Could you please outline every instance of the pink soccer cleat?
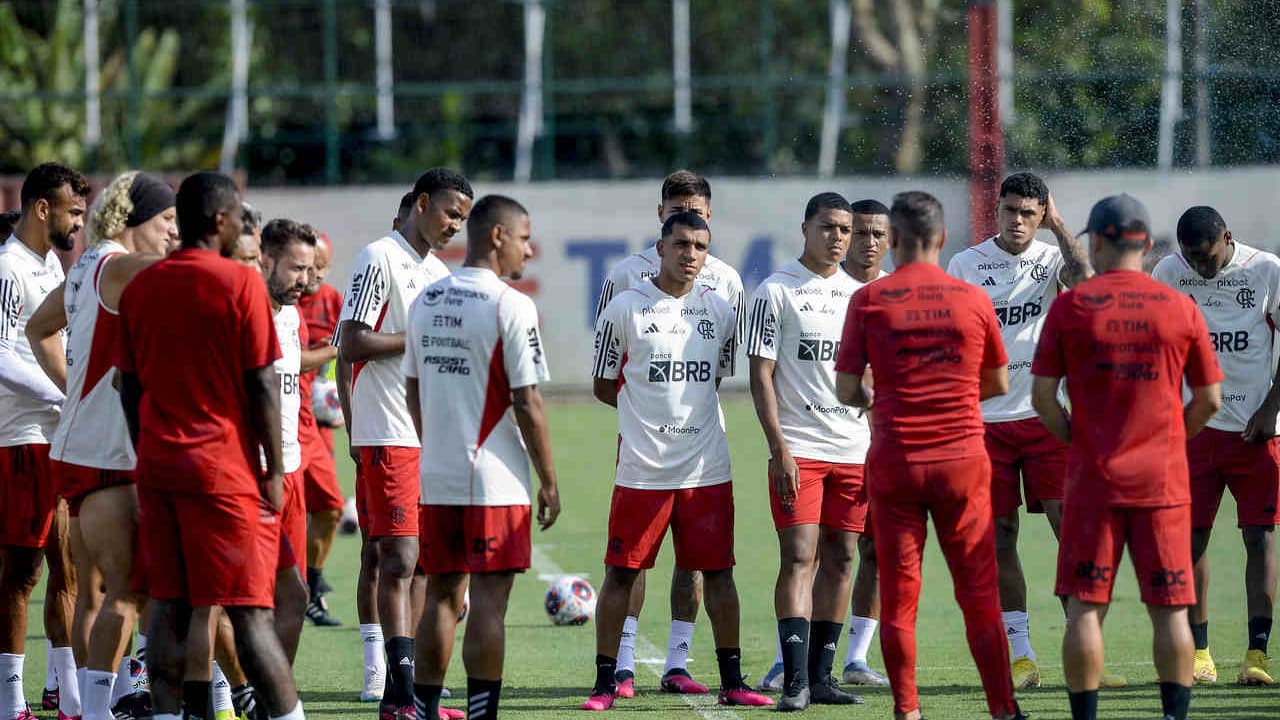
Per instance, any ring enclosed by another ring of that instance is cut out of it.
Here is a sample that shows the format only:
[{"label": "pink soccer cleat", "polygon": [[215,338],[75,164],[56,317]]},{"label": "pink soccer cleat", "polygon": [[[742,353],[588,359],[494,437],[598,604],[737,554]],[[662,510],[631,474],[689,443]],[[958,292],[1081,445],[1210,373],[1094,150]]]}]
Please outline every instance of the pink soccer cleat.
[{"label": "pink soccer cleat", "polygon": [[774,701],[770,698],[757,692],[743,684],[733,688],[720,690],[718,698],[719,704],[729,706],[742,706],[755,707],[774,706]]},{"label": "pink soccer cleat", "polygon": [[593,691],[593,694],[581,705],[581,709],[587,711],[606,711],[613,707],[615,700],[615,694],[607,692],[599,692]]},{"label": "pink soccer cleat", "polygon": [[443,707],[440,707],[438,713],[439,720],[463,720],[465,717],[465,713],[461,711]]},{"label": "pink soccer cleat", "polygon": [[636,694],[634,680],[634,678],[627,678],[617,683],[616,688],[616,697],[620,699],[627,699],[634,698]]},{"label": "pink soccer cleat", "polygon": [[662,677],[660,687],[662,692],[678,694],[705,694],[709,693],[709,688],[695,680],[683,669],[673,669]]}]

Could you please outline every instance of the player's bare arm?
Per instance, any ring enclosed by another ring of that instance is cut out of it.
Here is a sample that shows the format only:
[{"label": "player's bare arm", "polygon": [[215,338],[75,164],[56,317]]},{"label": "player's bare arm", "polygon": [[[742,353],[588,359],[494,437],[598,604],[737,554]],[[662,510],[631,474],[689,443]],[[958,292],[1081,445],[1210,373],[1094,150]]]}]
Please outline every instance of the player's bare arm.
[{"label": "player's bare arm", "polygon": [[1242,436],[1245,441],[1251,443],[1264,443],[1276,435],[1277,414],[1280,414],[1280,367],[1277,367],[1277,372],[1272,381],[1271,386],[1258,409],[1249,419]]},{"label": "player's bare arm", "polygon": [[1095,274],[1087,254],[1079,240],[1069,232],[1063,219],[1056,207],[1052,194],[1050,193],[1041,226],[1051,232],[1057,240],[1063,259],[1063,266],[1059,276],[1060,282],[1065,288],[1069,288],[1091,277]]},{"label": "player's bare arm", "polygon": [[304,350],[301,353],[300,372],[305,373],[319,368],[337,357],[338,353],[338,347],[327,344],[314,349]]},{"label": "player's bare arm", "polygon": [[1033,376],[1033,381],[1031,397],[1033,407],[1050,433],[1064,443],[1070,444],[1071,440],[1070,418],[1066,410],[1058,400],[1058,389],[1061,378],[1057,377]]},{"label": "player's bare arm", "polygon": [[614,379],[596,377],[593,380],[593,396],[601,402],[612,407],[616,408],[618,399],[618,381]]},{"label": "player's bare arm", "polygon": [[874,404],[874,389],[864,379],[864,374],[836,373],[836,394],[841,403],[866,410],[870,410]]},{"label": "player's bare arm", "polygon": [[50,379],[62,392],[66,392],[67,371],[65,349],[60,332],[67,324],[64,300],[65,282],[50,293],[32,315],[27,324],[25,332],[33,354],[40,367]]},{"label": "player's bare arm", "polygon": [[540,480],[540,487],[537,494],[537,520],[541,530],[546,530],[556,522],[561,510],[556,473],[552,456],[550,434],[542,397],[537,385],[530,385],[512,390],[512,409],[523,439],[528,449],[530,460]]},{"label": "player's bare arm", "polygon": [[1200,432],[1221,407],[1222,401],[1220,383],[1214,383],[1206,386],[1191,387],[1191,399],[1184,408],[1184,423],[1188,440]]},{"label": "player's bare arm", "polygon": [[1009,378],[1007,364],[1002,366],[981,369],[979,396],[980,400],[985,400],[989,398],[1007,394],[1009,389]]},{"label": "player's bare arm", "polygon": [[349,363],[363,362],[402,355],[404,351],[404,332],[389,333],[373,331],[369,326],[361,322],[349,319],[342,322],[339,329],[339,355]]},{"label": "player's bare arm", "polygon": [[792,506],[799,491],[799,469],[782,434],[779,421],[777,400],[773,376],[776,365],[775,360],[753,355],[749,357],[750,387],[756,414],[769,446],[768,477],[784,506]]},{"label": "player's bare arm", "polygon": [[281,441],[280,395],[278,389],[278,378],[273,365],[269,364],[261,368],[245,371],[243,380],[249,405],[249,415],[254,438],[262,448],[265,458],[266,472],[260,483],[261,496],[274,510],[279,511],[283,504],[283,459]]},{"label": "player's bare arm", "polygon": [[121,295],[128,284],[137,273],[164,257],[153,253],[134,252],[111,257],[103,266],[99,282],[99,295],[102,303],[112,309],[118,309]]},{"label": "player's bare arm", "polygon": [[414,427],[416,437],[422,438],[422,427],[421,410],[419,396],[419,380],[415,377],[411,377],[405,376],[405,388],[406,406]]},{"label": "player's bare arm", "polygon": [[[343,421],[348,440],[351,436],[351,398],[352,368],[350,363],[342,358],[340,351],[336,357],[336,383],[339,402],[343,415]],[[348,442],[348,449],[349,455],[358,468],[360,463],[359,449]]]}]

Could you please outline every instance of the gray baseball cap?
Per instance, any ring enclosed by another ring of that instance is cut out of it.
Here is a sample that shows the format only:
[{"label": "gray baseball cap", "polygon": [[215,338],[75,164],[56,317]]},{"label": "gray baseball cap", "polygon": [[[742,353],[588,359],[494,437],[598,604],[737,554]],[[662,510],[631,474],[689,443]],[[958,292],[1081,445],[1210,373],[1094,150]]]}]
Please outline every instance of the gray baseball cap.
[{"label": "gray baseball cap", "polygon": [[1090,212],[1086,226],[1082,233],[1096,233],[1110,239],[1145,240],[1150,239],[1150,217],[1145,207],[1139,200],[1127,194],[1120,194],[1107,197],[1095,203]]}]

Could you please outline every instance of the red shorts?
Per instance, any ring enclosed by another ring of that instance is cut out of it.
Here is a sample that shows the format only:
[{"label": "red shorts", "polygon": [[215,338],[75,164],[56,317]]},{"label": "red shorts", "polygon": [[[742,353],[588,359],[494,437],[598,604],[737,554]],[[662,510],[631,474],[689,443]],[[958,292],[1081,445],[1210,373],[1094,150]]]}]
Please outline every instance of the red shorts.
[{"label": "red shorts", "polygon": [[992,502],[994,514],[998,517],[1015,512],[1022,503],[1022,495],[1025,494],[1028,513],[1044,513],[1043,500],[1063,500],[1067,462],[1068,446],[1053,436],[1037,417],[1018,421],[985,424],[985,443],[992,467]]},{"label": "red shorts", "polygon": [[866,528],[868,501],[864,480],[865,465],[794,458],[799,470],[799,489],[795,502],[789,507],[784,506],[770,481],[770,500],[775,529],[780,529],[793,526],[818,524],[847,532],[863,533]]},{"label": "red shorts", "polygon": [[609,538],[605,558],[605,565],[633,569],[652,568],[668,527],[672,528],[676,566],[686,570],[711,571],[734,567],[734,506],[732,482],[725,482],[715,485],[677,490],[645,490],[614,486],[609,519]]},{"label": "red shorts", "polygon": [[79,517],[82,501],[90,493],[107,488],[134,483],[134,471],[93,468],[54,460],[49,460],[56,480],[57,493],[67,501],[70,517]]},{"label": "red shorts", "polygon": [[325,447],[317,428],[313,427],[309,430],[303,430],[302,437],[303,465],[302,469],[305,507],[307,513],[340,510],[344,507],[344,500],[337,477],[335,460],[331,450]]},{"label": "red shorts", "polygon": [[1110,602],[1112,589],[1124,547],[1127,543],[1137,575],[1142,602],[1148,605],[1169,606],[1193,605],[1196,599],[1191,554],[1191,514],[1189,505],[1155,508],[1109,508],[1100,504],[1095,506],[1071,505],[1064,506],[1055,593],[1061,596],[1071,596],[1088,603],[1105,604]]},{"label": "red shorts", "polygon": [[48,443],[0,447],[0,546],[43,548],[47,544],[57,500],[56,488],[50,462]]},{"label": "red shorts", "polygon": [[1229,489],[1236,501],[1238,526],[1276,526],[1280,523],[1280,440],[1274,437],[1262,444],[1246,443],[1239,433],[1206,428],[1188,442],[1187,451],[1190,473],[1192,529],[1207,529],[1212,527],[1225,489]]},{"label": "red shorts", "polygon": [[264,509],[259,494],[237,494],[229,495],[191,494],[160,491],[143,485],[138,488],[140,509],[139,536],[145,551],[149,596],[163,600],[186,600],[194,607],[220,606],[272,608],[280,540],[280,516]]},{"label": "red shorts", "polygon": [[418,567],[424,574],[478,573],[528,570],[531,564],[531,510],[530,505],[480,506],[421,505],[419,509],[419,552]]},{"label": "red shorts", "polygon": [[330,427],[321,425],[317,425],[317,429],[319,430],[319,434],[330,455],[333,456],[334,450],[334,429]]},{"label": "red shorts", "polygon": [[418,512],[420,497],[419,448],[387,446],[360,447],[362,477],[359,483],[366,516],[360,519],[361,527],[366,530],[369,537],[412,537],[418,535]]},{"label": "red shorts", "polygon": [[305,579],[306,575],[306,556],[307,526],[306,509],[303,499],[303,480],[301,470],[286,475],[284,480],[283,506],[280,515],[280,538],[276,570],[280,572],[295,565]]}]

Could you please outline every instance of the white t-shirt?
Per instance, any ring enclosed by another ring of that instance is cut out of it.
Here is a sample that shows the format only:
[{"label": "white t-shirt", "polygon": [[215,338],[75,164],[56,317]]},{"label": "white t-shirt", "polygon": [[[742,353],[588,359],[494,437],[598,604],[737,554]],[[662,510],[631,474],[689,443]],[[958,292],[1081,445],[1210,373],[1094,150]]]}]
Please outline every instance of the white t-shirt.
[{"label": "white t-shirt", "polygon": [[[614,266],[603,282],[596,312],[597,319],[613,298],[625,290],[645,284],[658,275],[661,261],[655,244],[640,252],[627,257]],[[736,313],[738,325],[736,337],[740,339],[745,336],[745,295],[741,278],[736,269],[708,253],[703,267],[696,279],[696,284],[710,289],[729,303]]]},{"label": "white t-shirt", "polygon": [[530,505],[531,481],[527,450],[512,411],[511,390],[547,382],[550,376],[539,331],[537,310],[532,299],[510,287],[488,269],[465,267],[428,287],[412,304],[402,365],[404,376],[417,379],[422,426],[421,503],[437,505],[486,506]]},{"label": "white t-shirt", "polygon": [[[31,366],[34,372],[43,374],[35,359],[25,333],[26,324],[38,306],[65,278],[57,256],[51,250],[42,258],[12,234],[0,249],[0,337],[12,343],[18,360]],[[0,447],[49,443],[58,422],[59,406],[23,397],[0,385]]]},{"label": "white t-shirt", "polygon": [[716,379],[732,375],[736,343],[737,317],[732,306],[711,289],[697,286],[680,299],[666,294],[649,281],[618,294],[597,321],[593,377],[614,380],[623,377],[618,397],[619,446],[615,482],[619,486],[650,490],[670,490],[714,485],[731,481],[728,448],[719,412]]},{"label": "white t-shirt", "polygon": [[85,251],[68,272],[64,290],[64,307],[67,320],[66,335],[67,395],[51,445],[50,454],[53,459],[85,467],[126,471],[136,468],[136,456],[129,434],[119,394],[114,384],[116,350],[118,339],[118,313],[103,304],[99,290],[99,283],[103,269],[114,257],[126,252],[124,247],[113,241],[106,241]]},{"label": "white t-shirt", "polygon": [[282,355],[273,363],[279,382],[281,397],[280,413],[282,424],[281,440],[283,469],[286,474],[296,472],[301,466],[301,449],[299,439],[299,415],[301,403],[299,384],[300,365],[301,361],[300,316],[295,305],[284,305],[272,315]]},{"label": "white t-shirt", "polygon": [[[432,253],[420,257],[398,231],[367,245],[356,257],[339,321],[354,320],[363,323],[376,332],[394,333],[406,330],[408,308],[421,290],[449,273],[449,269]],[[351,443],[356,446],[391,446],[418,447],[419,443],[405,404],[405,393],[400,357],[387,357],[352,365],[353,387],[351,393]],[[340,342],[336,333],[334,344]]]},{"label": "white t-shirt", "polygon": [[1163,257],[1153,269],[1153,277],[1190,297],[1200,309],[1205,319],[1223,373],[1221,409],[1207,422],[1209,427],[1225,431],[1242,432],[1270,389],[1275,367],[1274,362],[1271,324],[1280,319],[1280,257],[1235,242],[1235,251],[1229,263],[1212,279],[1206,279],[1189,266],[1179,252]]},{"label": "white t-shirt", "polygon": [[981,405],[984,421],[990,423],[1015,421],[1038,417],[1031,404],[1031,367],[1037,345],[1050,305],[1061,289],[1059,276],[1063,266],[1061,250],[1055,245],[1035,240],[1020,255],[1012,255],[1001,248],[994,237],[955,254],[946,269],[949,275],[978,286],[989,295],[1001,327],[1001,333],[1008,357],[1009,390],[1007,394],[986,400]]},{"label": "white t-shirt", "polygon": [[747,355],[776,361],[773,377],[780,429],[793,457],[836,463],[864,464],[870,443],[870,425],[856,410],[837,401],[835,390],[835,367],[850,296],[865,285],[840,267],[826,279],[813,273],[797,260],[791,261],[766,278],[753,295],[747,333]]}]

